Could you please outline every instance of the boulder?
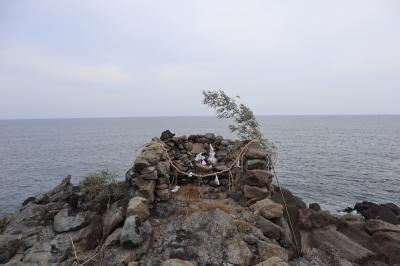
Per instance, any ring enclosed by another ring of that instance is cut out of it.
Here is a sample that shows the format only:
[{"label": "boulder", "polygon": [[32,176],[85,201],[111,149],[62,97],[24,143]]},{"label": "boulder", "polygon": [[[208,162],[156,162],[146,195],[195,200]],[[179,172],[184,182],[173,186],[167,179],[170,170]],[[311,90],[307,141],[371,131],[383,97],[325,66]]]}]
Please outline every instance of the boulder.
[{"label": "boulder", "polygon": [[273,175],[265,170],[248,170],[250,171],[246,171],[244,176],[242,180],[243,184],[253,186],[264,187],[268,188],[272,181],[272,179]]},{"label": "boulder", "polygon": [[128,204],[127,210],[126,211],[126,215],[127,217],[135,215],[140,216],[138,217],[144,221],[148,218],[150,214],[149,211],[148,200],[142,197],[137,196],[132,198],[131,198]]},{"label": "boulder", "polygon": [[247,164],[246,162],[247,168],[249,170],[258,169],[265,170],[267,166],[267,164],[266,160],[255,159],[253,160],[247,160]]},{"label": "boulder", "polygon": [[22,235],[0,235],[0,264],[6,263],[7,262],[15,255],[21,244]]},{"label": "boulder", "polygon": [[348,260],[355,263],[362,263],[370,260],[376,257],[375,253],[353,241],[343,234],[335,230],[331,229],[324,230],[322,229],[318,229],[311,232],[308,238],[306,238],[309,245],[313,248],[319,248],[324,250],[329,251],[333,249],[333,252],[339,256]]},{"label": "boulder", "polygon": [[156,169],[159,177],[162,177],[169,178],[170,169],[170,165],[168,161],[159,161],[156,166]]},{"label": "boulder", "polygon": [[168,259],[170,260],[163,261],[161,264],[161,266],[193,266],[195,265],[191,263],[191,262],[178,259]]},{"label": "boulder", "polygon": [[379,231],[375,233],[374,233],[372,237],[374,241],[379,247],[380,252],[386,256],[388,264],[393,265],[399,265],[400,263],[400,242],[396,240],[398,239],[398,233],[396,232],[389,232]]},{"label": "boulder", "polygon": [[157,197],[162,201],[165,201],[169,200],[170,196],[170,190],[168,188],[165,188],[161,189],[157,189],[156,192]]},{"label": "boulder", "polygon": [[106,247],[119,245],[120,243],[120,236],[122,229],[120,226],[119,228],[115,229],[107,238],[105,241],[105,245]]},{"label": "boulder", "polygon": [[103,221],[103,234],[104,238],[106,237],[116,228],[123,224],[125,216],[125,214],[123,208],[118,206],[118,202],[117,202],[113,204],[112,204],[109,210],[105,213]]},{"label": "boulder", "polygon": [[216,138],[214,133],[206,133],[205,135],[204,133],[204,138],[208,139],[209,142],[214,142]]},{"label": "boulder", "polygon": [[372,234],[379,231],[390,232],[400,232],[400,226],[393,225],[380,220],[375,219],[371,219],[367,221],[365,225],[365,229],[371,234]]},{"label": "boulder", "polygon": [[244,185],[243,188],[243,192],[245,197],[249,199],[256,200],[260,200],[264,199],[269,196],[269,191],[267,188],[263,187],[254,186]]},{"label": "boulder", "polygon": [[155,189],[156,185],[155,180],[151,180],[139,178],[134,178],[132,181],[134,185],[135,188],[137,188],[138,194],[138,195],[143,197],[147,199],[149,202],[150,203],[154,201],[154,197]]},{"label": "boulder", "polygon": [[279,257],[272,257],[268,259],[255,265],[256,266],[288,266],[290,265]]},{"label": "boulder", "polygon": [[160,139],[164,141],[167,140],[168,140],[174,137],[176,135],[169,130],[166,130],[162,132]]},{"label": "boulder", "polygon": [[339,218],[330,214],[328,211],[315,211],[311,209],[299,209],[298,212],[298,224],[302,230],[303,229],[308,230],[322,228],[327,226],[330,225],[338,226],[340,224],[344,222]]},{"label": "boulder", "polygon": [[257,246],[260,257],[264,260],[270,259],[272,257],[278,257],[282,260],[286,262],[288,261],[288,254],[286,250],[278,245],[262,241],[258,241]]},{"label": "boulder", "polygon": [[269,199],[265,199],[258,201],[249,207],[251,208],[250,209],[254,211],[258,211],[263,217],[267,219],[278,218],[282,217],[283,213],[283,206]]},{"label": "boulder", "polygon": [[99,215],[94,215],[90,220],[90,224],[87,226],[78,231],[77,238],[74,239],[74,242],[76,242],[81,250],[89,250],[93,249],[98,246],[101,241],[102,237],[103,229],[102,217]]},{"label": "boulder", "polygon": [[309,208],[315,211],[320,211],[321,209],[320,205],[317,203],[311,203],[310,205],[309,203]]},{"label": "boulder", "polygon": [[140,171],[140,176],[139,174],[138,178],[154,180],[158,179],[158,176],[157,171],[155,166],[150,166],[145,168]]},{"label": "boulder", "polygon": [[380,205],[370,202],[365,201],[360,203],[355,204],[354,210],[355,209],[356,210],[364,216],[366,220],[371,219],[378,219],[395,225],[400,224],[400,217],[396,214],[398,211],[397,206],[393,204],[382,204]]},{"label": "boulder", "polygon": [[277,225],[261,216],[257,216],[255,222],[256,220],[256,226],[261,229],[264,235],[269,238],[279,240],[280,238],[281,232],[281,228]]},{"label": "boulder", "polygon": [[250,265],[250,262],[252,258],[252,253],[244,241],[237,236],[227,240],[225,244],[226,248],[226,257],[229,258],[228,260],[230,264],[237,265]]},{"label": "boulder", "polygon": [[246,154],[246,158],[249,159],[257,159],[264,160],[266,159],[268,154],[269,154],[267,150],[258,148],[251,147],[253,148],[249,148]]},{"label": "boulder", "polygon": [[120,242],[122,245],[135,247],[140,245],[145,239],[149,233],[150,228],[150,224],[147,222],[142,222],[139,216],[135,215],[131,216],[130,216],[125,220],[124,225],[121,231],[120,236]]},{"label": "boulder", "polygon": [[76,213],[74,216],[69,209],[63,209],[57,213],[54,217],[54,222],[53,226],[55,231],[59,233],[78,230],[82,228],[88,224],[88,218],[86,213]]}]

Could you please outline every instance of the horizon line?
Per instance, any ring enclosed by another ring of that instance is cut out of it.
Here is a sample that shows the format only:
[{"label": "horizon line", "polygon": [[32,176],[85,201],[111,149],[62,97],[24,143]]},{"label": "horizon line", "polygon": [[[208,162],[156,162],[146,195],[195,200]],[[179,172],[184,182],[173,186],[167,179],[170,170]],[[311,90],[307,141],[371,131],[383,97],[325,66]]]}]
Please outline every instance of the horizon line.
[{"label": "horizon line", "polygon": [[[174,118],[197,117],[212,117],[219,118],[215,115],[161,115],[155,116],[151,115],[149,116],[99,116],[77,117],[48,117],[26,118],[0,118],[0,121],[23,120],[61,120],[66,119],[64,120],[71,119],[115,119],[138,118]],[[376,114],[369,114],[270,114],[254,115],[257,117],[270,116],[268,117],[299,116],[399,116],[400,113]]]}]

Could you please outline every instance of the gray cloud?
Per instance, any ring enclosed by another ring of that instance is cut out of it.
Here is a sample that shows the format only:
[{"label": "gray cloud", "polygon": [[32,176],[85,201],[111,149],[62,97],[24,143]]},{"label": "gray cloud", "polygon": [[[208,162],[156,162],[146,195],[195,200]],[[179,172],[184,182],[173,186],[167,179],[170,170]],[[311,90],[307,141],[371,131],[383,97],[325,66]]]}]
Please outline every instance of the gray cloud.
[{"label": "gray cloud", "polygon": [[28,1],[23,3],[10,2],[1,4],[0,31],[0,118],[69,117],[185,115],[213,114],[201,102],[201,90],[212,88],[224,89],[228,94],[239,95],[259,114],[335,114],[400,113],[400,106],[395,99],[400,99],[400,26],[399,5],[397,1],[254,1],[112,1]]}]

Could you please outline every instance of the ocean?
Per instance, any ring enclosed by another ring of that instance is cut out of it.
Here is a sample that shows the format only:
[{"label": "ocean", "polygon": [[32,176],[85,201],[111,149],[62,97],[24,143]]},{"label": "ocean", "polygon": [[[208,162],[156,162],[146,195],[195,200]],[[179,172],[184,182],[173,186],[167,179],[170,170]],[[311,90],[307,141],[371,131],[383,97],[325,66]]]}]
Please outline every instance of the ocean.
[{"label": "ocean", "polygon": [[[267,138],[277,146],[278,157],[276,168],[280,182],[308,203],[318,202],[324,210],[336,211],[364,200],[382,203],[391,202],[400,205],[400,116],[374,115],[376,116],[264,116],[258,117]],[[8,214],[21,207],[21,203],[27,198],[49,190],[59,183],[64,176],[70,174],[74,183],[78,184],[80,179],[89,173],[104,169],[110,170],[123,179],[126,171],[131,167],[135,157],[135,150],[168,128],[178,135],[185,135],[212,132],[227,138],[235,137],[228,130],[229,121],[217,119],[213,117],[155,117],[153,118],[112,118],[0,120],[0,216]]]}]

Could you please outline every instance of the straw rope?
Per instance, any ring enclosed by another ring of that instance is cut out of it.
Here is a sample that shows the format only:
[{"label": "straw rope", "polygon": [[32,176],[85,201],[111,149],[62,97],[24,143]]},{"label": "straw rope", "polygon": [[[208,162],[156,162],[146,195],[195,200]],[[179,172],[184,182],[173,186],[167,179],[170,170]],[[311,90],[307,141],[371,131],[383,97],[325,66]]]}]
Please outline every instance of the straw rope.
[{"label": "straw rope", "polygon": [[175,164],[169,155],[167,150],[164,145],[164,144],[156,140],[153,140],[154,143],[159,145],[165,154],[169,163],[174,169],[176,174],[179,173],[183,175],[185,175],[189,177],[196,177],[200,179],[211,176],[220,175],[227,172],[231,171],[235,166],[240,159],[242,162],[242,170],[243,168],[243,157],[247,151],[250,145],[256,141],[257,140],[252,140],[247,143],[241,150],[238,155],[235,159],[230,165],[227,169],[221,171],[209,173],[202,174],[190,172],[183,171],[178,168]]}]

